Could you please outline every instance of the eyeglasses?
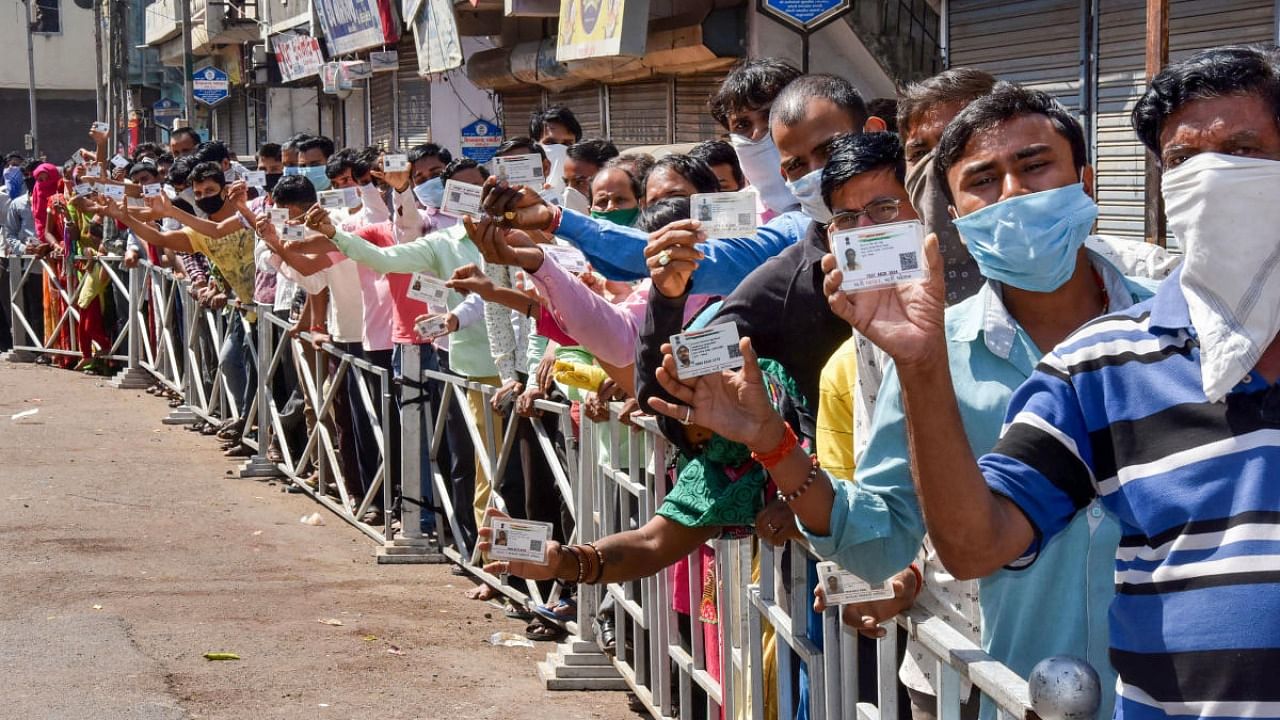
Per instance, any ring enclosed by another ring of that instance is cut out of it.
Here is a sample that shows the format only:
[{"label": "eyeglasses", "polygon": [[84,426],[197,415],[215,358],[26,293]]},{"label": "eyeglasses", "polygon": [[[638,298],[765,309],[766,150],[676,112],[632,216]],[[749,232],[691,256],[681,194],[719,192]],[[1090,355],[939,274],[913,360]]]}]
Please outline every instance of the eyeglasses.
[{"label": "eyeglasses", "polygon": [[865,216],[874,224],[882,224],[891,222],[899,218],[901,200],[894,198],[884,198],[870,203],[860,210],[845,211],[834,215],[828,226],[833,231],[845,231],[854,229],[859,226],[861,219]]}]

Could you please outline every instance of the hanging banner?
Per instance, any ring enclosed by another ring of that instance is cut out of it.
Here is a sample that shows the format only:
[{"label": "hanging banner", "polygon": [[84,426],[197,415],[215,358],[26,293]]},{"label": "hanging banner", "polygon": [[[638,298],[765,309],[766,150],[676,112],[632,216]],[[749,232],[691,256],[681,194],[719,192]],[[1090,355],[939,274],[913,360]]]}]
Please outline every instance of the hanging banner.
[{"label": "hanging banner", "polygon": [[561,0],[556,60],[561,62],[591,58],[625,55],[638,56],[644,55],[648,31],[649,0]]},{"label": "hanging banner", "polygon": [[423,0],[423,6],[413,26],[419,68],[418,72],[419,76],[425,77],[461,67],[463,63],[463,55],[451,0]]},{"label": "hanging banner", "polygon": [[343,65],[348,78],[351,82],[366,80],[371,78],[373,73],[370,63],[365,61],[344,61]]},{"label": "hanging banner", "polygon": [[283,81],[288,82],[318,74],[324,63],[318,40],[314,37],[292,33],[279,35],[271,39],[273,51],[276,55],[278,67]]},{"label": "hanging banner", "polygon": [[369,53],[369,62],[372,72],[376,73],[396,71],[399,65],[398,55],[398,51],[375,51]]},{"label": "hanging banner", "polygon": [[331,56],[346,54],[385,44],[385,33],[382,17],[377,0],[313,0]]},{"label": "hanging banner", "polygon": [[461,138],[460,142],[462,155],[482,164],[489,162],[493,157],[503,140],[501,128],[494,123],[481,119],[477,120],[461,129]]}]

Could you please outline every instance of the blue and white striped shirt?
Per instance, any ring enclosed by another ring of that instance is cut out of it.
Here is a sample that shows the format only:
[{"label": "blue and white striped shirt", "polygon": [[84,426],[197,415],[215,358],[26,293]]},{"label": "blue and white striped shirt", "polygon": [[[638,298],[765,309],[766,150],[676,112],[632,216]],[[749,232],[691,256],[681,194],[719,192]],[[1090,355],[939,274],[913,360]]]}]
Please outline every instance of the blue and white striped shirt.
[{"label": "blue and white striped shirt", "polygon": [[1123,532],[1116,558],[1116,597],[1110,613],[1111,657],[1119,676],[1116,716],[1143,720],[1173,716],[1249,718],[1280,717],[1280,684],[1273,679],[1280,664],[1280,389],[1254,373],[1242,380],[1222,403],[1208,403],[1202,390],[1199,345],[1176,274],[1165,282],[1152,300],[1085,325],[1041,361],[1035,373],[1013,397],[1001,441],[979,462],[990,488],[1017,503],[1039,534],[1022,563],[1033,560],[1040,547],[1096,496],[1119,520]]}]

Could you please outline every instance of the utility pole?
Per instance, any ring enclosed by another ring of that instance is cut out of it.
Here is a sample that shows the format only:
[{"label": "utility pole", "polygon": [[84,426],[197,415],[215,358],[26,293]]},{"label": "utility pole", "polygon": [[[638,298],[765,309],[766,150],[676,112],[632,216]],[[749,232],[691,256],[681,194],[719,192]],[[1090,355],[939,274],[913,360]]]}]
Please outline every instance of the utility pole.
[{"label": "utility pole", "polygon": [[95,82],[96,118],[103,121],[106,116],[106,108],[105,95],[103,89],[104,78],[102,50],[103,39],[102,34],[103,19],[102,6],[102,0],[94,0],[94,30],[95,52]]},{"label": "utility pole", "polygon": [[33,37],[33,27],[32,0],[22,0],[25,8],[26,20],[27,51],[29,84],[29,103],[31,147],[32,157],[39,158],[38,126]]},{"label": "utility pole", "polygon": [[193,81],[193,62],[191,16],[190,0],[178,0],[182,25],[183,47],[184,99],[184,115],[187,126],[192,127],[196,126]]}]

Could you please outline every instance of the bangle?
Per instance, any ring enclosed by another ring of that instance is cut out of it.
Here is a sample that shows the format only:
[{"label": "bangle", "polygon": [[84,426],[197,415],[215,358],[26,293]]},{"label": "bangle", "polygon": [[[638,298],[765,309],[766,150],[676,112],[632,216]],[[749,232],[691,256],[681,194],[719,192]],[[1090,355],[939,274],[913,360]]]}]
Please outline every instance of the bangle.
[{"label": "bangle", "polygon": [[771,470],[781,462],[798,444],[798,438],[788,423],[783,422],[783,434],[777,446],[765,453],[752,452],[751,457],[766,469]]},{"label": "bangle", "polygon": [[785,503],[789,504],[800,498],[812,485],[816,479],[820,467],[818,457],[815,455],[811,457],[811,463],[809,473],[799,488],[790,493],[784,494],[779,490],[776,494],[777,498]]},{"label": "bangle", "polygon": [[924,587],[924,578],[921,570],[914,562],[908,568],[915,576],[917,584],[912,600],[913,603],[918,598]]},{"label": "bangle", "polygon": [[587,584],[595,584],[600,583],[603,577],[606,563],[602,553],[593,543],[589,542],[585,547],[590,547],[596,556],[598,563],[598,570]]},{"label": "bangle", "polygon": [[576,548],[572,546],[566,546],[562,545],[560,548],[572,556],[576,562],[578,568],[576,576],[578,582],[580,583],[585,573],[585,568],[582,555],[578,552]]}]

